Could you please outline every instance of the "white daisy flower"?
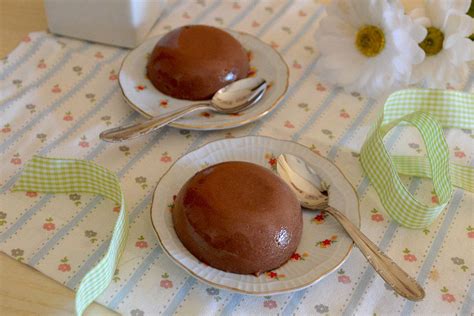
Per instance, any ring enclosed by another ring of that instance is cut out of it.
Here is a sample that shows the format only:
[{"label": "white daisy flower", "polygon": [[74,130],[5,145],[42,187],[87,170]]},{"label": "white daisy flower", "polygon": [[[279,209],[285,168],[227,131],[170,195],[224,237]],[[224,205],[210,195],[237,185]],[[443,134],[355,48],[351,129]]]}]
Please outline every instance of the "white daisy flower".
[{"label": "white daisy flower", "polygon": [[474,32],[474,20],[466,14],[472,1],[470,0],[458,0],[454,1],[442,0],[427,0],[422,7],[413,9],[409,14],[417,24],[427,28],[427,34],[423,41],[419,44],[426,54],[425,60],[420,64],[415,66],[413,72],[412,83],[421,82],[429,88],[446,88],[448,83],[456,85],[463,81],[468,72],[468,66],[467,62],[474,59],[474,42],[467,38]]},{"label": "white daisy flower", "polygon": [[422,62],[425,54],[418,44],[425,38],[426,29],[412,21],[409,17],[405,15],[398,3],[390,3],[385,0],[335,0],[327,7],[327,16],[323,18],[316,34],[316,39],[321,55],[317,67],[317,72],[321,74],[322,78],[330,83],[342,86],[349,92],[357,91],[372,97],[381,95],[407,85],[409,81],[413,65]]}]

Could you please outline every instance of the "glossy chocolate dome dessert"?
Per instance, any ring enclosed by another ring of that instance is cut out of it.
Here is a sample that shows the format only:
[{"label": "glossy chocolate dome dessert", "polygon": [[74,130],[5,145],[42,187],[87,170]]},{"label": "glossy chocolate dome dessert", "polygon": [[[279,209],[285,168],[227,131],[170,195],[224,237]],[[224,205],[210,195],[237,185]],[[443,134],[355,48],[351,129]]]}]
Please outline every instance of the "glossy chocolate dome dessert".
[{"label": "glossy chocolate dome dessert", "polygon": [[199,100],[210,99],[216,91],[234,81],[246,77],[249,69],[249,64],[246,52],[239,42],[227,32],[214,27],[202,25],[188,25],[171,31],[159,40],[150,56],[147,66],[147,76],[156,88],[165,94],[175,98],[193,100]]},{"label": "glossy chocolate dome dessert", "polygon": [[300,242],[302,231],[302,213],[298,200],[287,184],[270,170],[252,163],[234,161],[213,165],[197,173],[185,183],[176,198],[172,214],[175,231],[186,248],[201,261],[213,267],[224,271],[242,274],[259,274],[279,267],[288,261]]}]

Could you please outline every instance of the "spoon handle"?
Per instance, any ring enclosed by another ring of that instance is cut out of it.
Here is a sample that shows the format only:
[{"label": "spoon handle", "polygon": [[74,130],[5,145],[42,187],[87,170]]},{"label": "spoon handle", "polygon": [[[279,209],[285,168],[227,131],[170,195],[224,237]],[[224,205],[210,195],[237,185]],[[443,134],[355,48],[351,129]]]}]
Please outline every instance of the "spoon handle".
[{"label": "spoon handle", "polygon": [[118,127],[103,131],[99,136],[102,140],[110,142],[118,142],[134,138],[148,134],[178,119],[187,114],[197,110],[206,109],[212,109],[211,104],[207,102],[205,103],[194,103],[178,110],[154,117],[146,121]]},{"label": "spoon handle", "polygon": [[371,241],[341,212],[329,206],[327,206],[324,210],[336,218],[353,240],[356,245],[378,273],[398,294],[412,301],[418,301],[423,299],[425,295],[423,288],[391,259],[382,252],[380,248]]}]

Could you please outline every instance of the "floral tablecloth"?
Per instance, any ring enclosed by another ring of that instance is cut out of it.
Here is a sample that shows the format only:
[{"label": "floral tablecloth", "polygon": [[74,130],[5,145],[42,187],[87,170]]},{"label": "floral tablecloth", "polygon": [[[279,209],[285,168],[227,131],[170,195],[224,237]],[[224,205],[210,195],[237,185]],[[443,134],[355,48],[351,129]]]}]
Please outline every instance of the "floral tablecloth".
[{"label": "floral tablecloth", "polygon": [[[252,33],[279,50],[290,67],[290,88],[278,108],[262,120],[237,129],[215,132],[198,132],[166,128],[152,135],[120,144],[105,143],[98,139],[99,132],[109,127],[139,120],[139,116],[122,99],[117,81],[117,74],[126,50],[60,37],[45,33],[31,33],[0,65],[0,151],[2,162],[0,173],[0,249],[10,256],[35,268],[72,289],[76,289],[82,277],[99,260],[106,250],[118,209],[110,201],[84,194],[58,195],[10,192],[25,163],[35,154],[53,157],[68,157],[92,160],[117,173],[125,193],[131,224],[128,243],[111,285],[99,298],[99,302],[125,315],[190,314],[210,315],[291,314],[469,314],[473,313],[474,226],[472,194],[457,189],[449,206],[430,227],[419,231],[402,228],[389,219],[358,163],[358,152],[384,101],[367,99],[356,92],[350,93],[327,85],[313,73],[318,56],[314,33],[323,14],[323,6],[315,1],[254,1],[178,0],[170,3],[151,36],[184,24],[203,23]],[[206,286],[190,276],[170,261],[159,246],[150,222],[149,208],[154,187],[160,177],[179,156],[212,140],[249,134],[273,136],[302,143],[336,163],[352,183],[360,197],[362,230],[425,287],[428,296],[423,302],[413,303],[398,296],[376,274],[356,248],[339,269],[311,287],[294,293],[261,297],[246,296]],[[394,153],[418,155],[425,153],[420,137],[410,127],[393,130],[386,140],[386,146]],[[472,166],[473,130],[447,130],[446,134],[453,161]],[[404,177],[404,182],[418,198],[437,203],[429,181]],[[472,91],[474,76],[472,71],[467,81],[455,89]]]}]

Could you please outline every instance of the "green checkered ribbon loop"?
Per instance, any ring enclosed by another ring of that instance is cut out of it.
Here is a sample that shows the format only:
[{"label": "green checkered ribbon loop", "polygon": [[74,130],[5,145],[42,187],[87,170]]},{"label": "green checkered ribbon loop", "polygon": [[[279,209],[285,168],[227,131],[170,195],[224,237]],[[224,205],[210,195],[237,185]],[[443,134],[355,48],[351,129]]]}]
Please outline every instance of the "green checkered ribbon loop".
[{"label": "green checkered ribbon loop", "polygon": [[105,255],[96,266],[85,275],[78,288],[76,296],[76,313],[81,316],[84,311],[108,286],[112,280],[117,265],[124,248],[128,232],[128,214],[125,208],[124,197],[117,177],[110,171],[90,161],[67,159],[55,159],[35,156],[24,169],[20,178],[15,185],[12,191],[29,191],[51,193],[61,193],[82,192],[102,195],[120,205],[120,211],[113,232],[109,247]]},{"label": "green checkered ribbon loop", "polygon": [[[449,202],[453,191],[453,185],[474,192],[474,168],[453,163],[449,161],[449,151],[442,128],[474,129],[474,94],[453,91],[420,89],[411,89],[395,92],[387,99],[382,113],[370,132],[368,137],[361,150],[360,159],[363,168],[376,190],[383,205],[390,216],[400,224],[409,228],[418,229],[423,228],[431,224]],[[415,126],[420,133],[425,144],[427,157],[391,156],[385,148],[383,139],[391,129],[400,124],[409,124]],[[400,179],[399,174],[428,178],[432,178],[434,190],[440,202],[435,206],[429,206],[420,202],[409,192]]]}]

